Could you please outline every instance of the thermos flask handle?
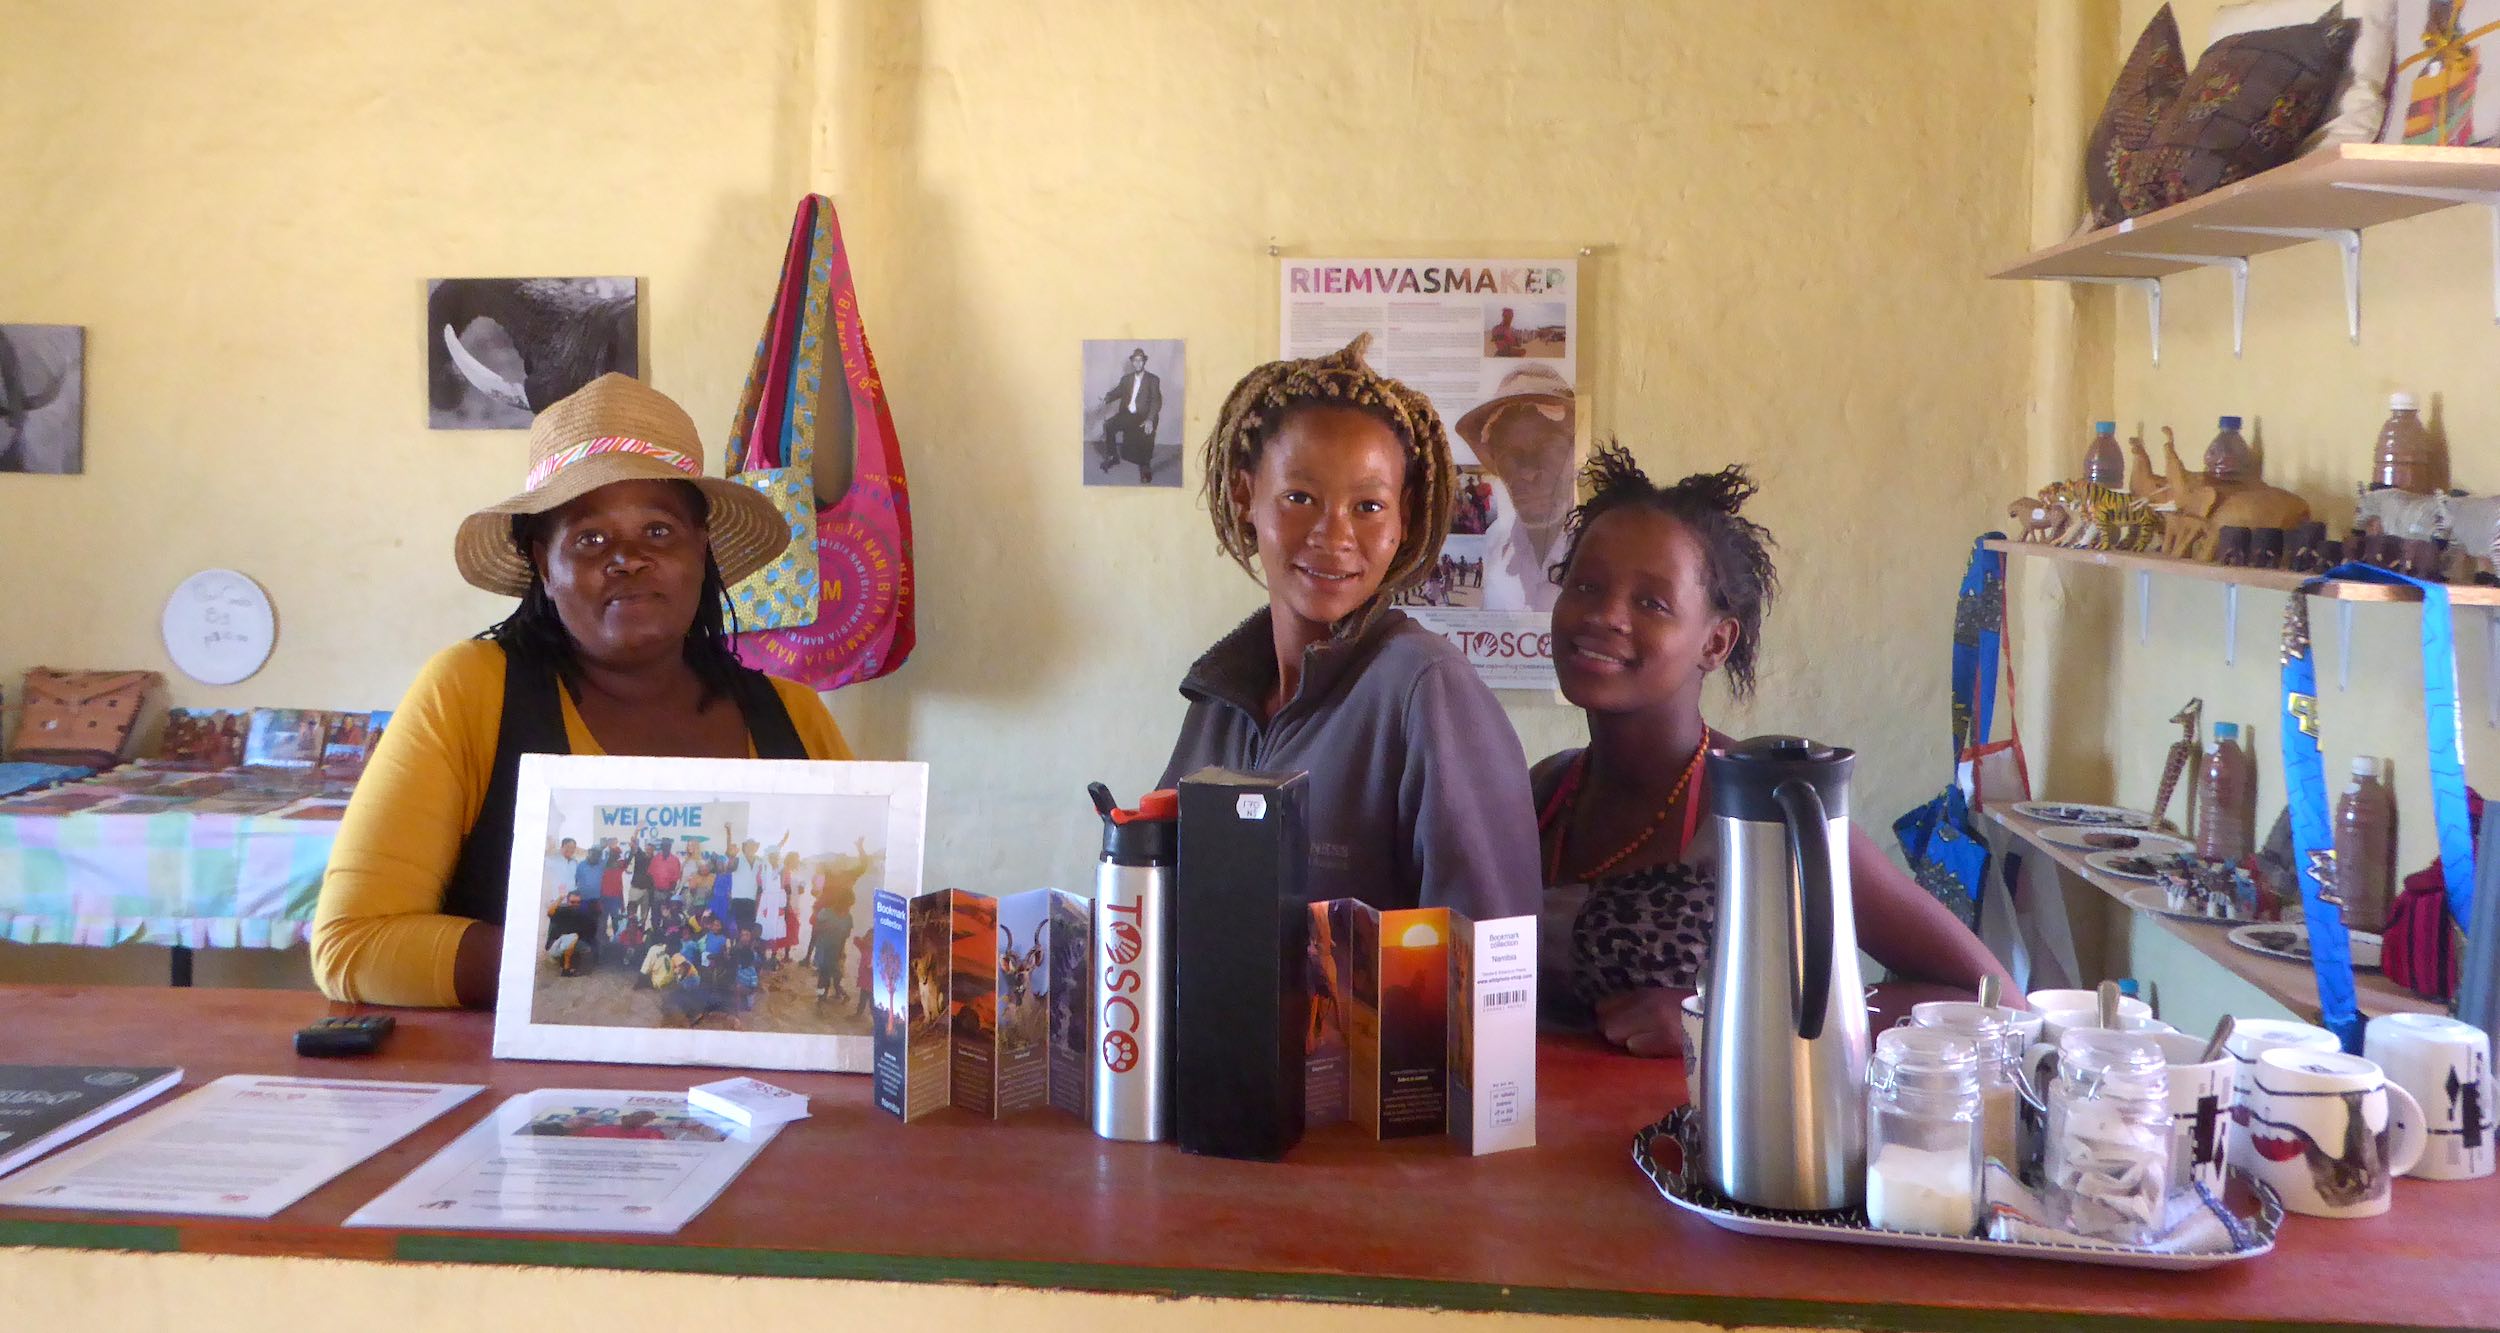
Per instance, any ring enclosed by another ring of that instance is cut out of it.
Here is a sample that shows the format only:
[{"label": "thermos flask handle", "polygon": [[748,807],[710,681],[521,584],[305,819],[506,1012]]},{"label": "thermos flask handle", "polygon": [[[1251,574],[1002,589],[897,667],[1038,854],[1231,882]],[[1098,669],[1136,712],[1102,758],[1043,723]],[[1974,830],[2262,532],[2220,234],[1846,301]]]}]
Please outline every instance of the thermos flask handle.
[{"label": "thermos flask handle", "polygon": [[1778,783],[1772,793],[1783,814],[1790,856],[1792,942],[1789,954],[1797,1037],[1813,1041],[1822,1034],[1830,999],[1834,949],[1832,868],[1830,862],[1828,821],[1818,789],[1806,781],[1791,779]]}]

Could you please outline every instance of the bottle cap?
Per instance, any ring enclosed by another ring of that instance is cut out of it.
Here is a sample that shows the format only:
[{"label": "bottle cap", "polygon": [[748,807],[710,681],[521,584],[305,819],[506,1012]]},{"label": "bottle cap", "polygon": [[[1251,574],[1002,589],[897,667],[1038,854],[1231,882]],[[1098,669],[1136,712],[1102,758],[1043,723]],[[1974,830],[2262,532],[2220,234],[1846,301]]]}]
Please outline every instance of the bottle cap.
[{"label": "bottle cap", "polygon": [[2400,392],[2391,394],[2389,402],[2391,411],[2411,411],[2418,410],[2418,401],[2413,394]]},{"label": "bottle cap", "polygon": [[2094,422],[2094,429],[2097,434],[2106,435],[2114,434],[2116,422],[2103,420]]},{"label": "bottle cap", "polygon": [[2212,729],[2213,740],[2218,743],[2227,740],[2236,741],[2239,734],[2239,724],[2228,722],[2217,722]]},{"label": "bottle cap", "polygon": [[2236,431],[2242,428],[2243,419],[2236,415],[2224,415],[2219,418],[2220,429],[2227,431]]},{"label": "bottle cap", "polygon": [[2350,773],[2356,777],[2377,777],[2379,761],[2375,757],[2357,756],[2350,763]]}]

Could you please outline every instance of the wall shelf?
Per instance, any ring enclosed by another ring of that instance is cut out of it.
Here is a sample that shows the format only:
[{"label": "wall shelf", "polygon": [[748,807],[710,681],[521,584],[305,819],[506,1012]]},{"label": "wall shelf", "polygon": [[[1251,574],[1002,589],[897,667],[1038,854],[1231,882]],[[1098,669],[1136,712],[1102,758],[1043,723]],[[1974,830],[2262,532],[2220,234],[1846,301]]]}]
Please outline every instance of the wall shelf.
[{"label": "wall shelf", "polygon": [[2460,148],[2350,143],[2327,148],[2179,204],[2052,244],[1990,274],[1992,278],[2129,286],[2144,292],[2150,323],[2152,361],[2159,364],[2163,279],[2208,266],[2229,269],[2233,283],[2233,351],[2238,356],[2244,341],[2248,257],[2316,240],[2332,241],[2340,249],[2348,338],[2359,342],[2361,234],[2367,227],[2469,203],[2487,206],[2491,220],[2494,320],[2500,323],[2500,148]]},{"label": "wall shelf", "polygon": [[[2319,1011],[2314,973],[2302,964],[2258,954],[2228,942],[2229,924],[2190,921],[2145,911],[2150,921],[2310,1022],[2318,1021]],[[2050,825],[1991,807],[1984,814],[2034,852],[2047,855],[2065,872],[2086,882],[2126,907],[2125,894],[2143,885],[2093,871],[2084,862],[2086,853],[2047,842],[2039,832]],[[2442,1013],[2444,1007],[2414,994],[2375,971],[2355,971],[2355,984],[2361,1013],[2366,1017],[2390,1013]]]},{"label": "wall shelf", "polygon": [[[2010,555],[2034,557],[2140,573],[2149,573],[2286,592],[2292,592],[2313,575],[2275,569],[2235,567],[2142,553],[2075,549],[2003,539],[1987,539],[1984,547]],[[2389,585],[2331,579],[2314,596],[2340,601],[2389,603],[2420,602],[2421,593],[2409,585]],[[2500,607],[2500,585],[2450,584],[2447,588],[2452,606]]]}]

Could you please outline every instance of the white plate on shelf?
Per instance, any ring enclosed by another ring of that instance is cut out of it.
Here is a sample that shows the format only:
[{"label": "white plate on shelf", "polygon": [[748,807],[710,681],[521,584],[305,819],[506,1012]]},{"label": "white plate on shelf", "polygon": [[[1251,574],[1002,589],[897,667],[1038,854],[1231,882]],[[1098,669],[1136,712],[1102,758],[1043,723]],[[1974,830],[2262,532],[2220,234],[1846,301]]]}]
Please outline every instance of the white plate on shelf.
[{"label": "white plate on shelf", "polygon": [[2033,834],[2043,841],[2065,848],[2089,853],[2110,850],[2139,852],[2190,852],[2194,846],[2184,838],[2143,829],[2050,825],[2036,829]]},{"label": "white plate on shelf", "polygon": [[[2230,931],[2227,938],[2235,945],[2259,954],[2307,965],[2312,962],[2307,927],[2302,923],[2278,922],[2244,925]],[[2382,936],[2361,932],[2349,932],[2349,946],[2353,967],[2363,970],[2379,970],[2384,946]]]},{"label": "white plate on shelf", "polygon": [[2088,868],[2111,877],[2143,884],[2157,884],[2158,865],[2184,857],[2193,861],[2192,851],[2183,843],[2174,848],[2162,847],[2148,849],[2095,851],[2083,858]]},{"label": "white plate on shelf", "polygon": [[2153,821],[2148,813],[2119,807],[2072,802],[2026,801],[2009,807],[2015,815],[2051,824],[2095,828],[2148,829]]},{"label": "white plate on shelf", "polygon": [[2130,890],[2122,896],[2122,901],[2131,908],[2175,919],[2208,924],[2233,926],[2263,924],[2246,918],[2215,917],[2174,909],[2168,904],[2166,892],[2157,884],[2150,884]]}]

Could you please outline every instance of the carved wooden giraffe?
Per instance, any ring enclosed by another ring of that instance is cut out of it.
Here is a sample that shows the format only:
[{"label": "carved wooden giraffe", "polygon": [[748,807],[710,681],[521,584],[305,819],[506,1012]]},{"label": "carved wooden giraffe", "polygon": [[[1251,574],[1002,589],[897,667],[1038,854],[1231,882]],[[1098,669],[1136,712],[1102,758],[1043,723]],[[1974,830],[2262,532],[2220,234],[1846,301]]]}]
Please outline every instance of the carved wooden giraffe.
[{"label": "carved wooden giraffe", "polygon": [[[2185,829],[2185,825],[2173,825],[2166,817],[2166,810],[2184,770],[2202,748],[2200,743],[2202,698],[2193,698],[2169,720],[2181,726],[2181,738],[2168,747],[2161,781],[2151,813],[2157,826]],[[2191,824],[2194,814],[2192,797],[2187,814]]]}]

